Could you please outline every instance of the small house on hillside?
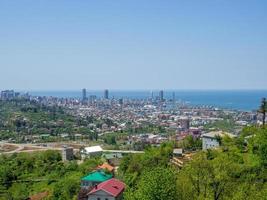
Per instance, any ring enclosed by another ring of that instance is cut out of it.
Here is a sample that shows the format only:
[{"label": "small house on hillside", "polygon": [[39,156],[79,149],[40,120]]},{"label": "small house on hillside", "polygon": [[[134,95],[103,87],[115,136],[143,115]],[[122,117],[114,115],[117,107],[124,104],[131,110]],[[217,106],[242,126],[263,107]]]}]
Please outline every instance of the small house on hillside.
[{"label": "small house on hillside", "polygon": [[110,179],[114,176],[111,174],[106,173],[102,170],[98,170],[96,171],[95,171],[82,178],[81,182],[81,186],[84,187],[94,187],[94,186]]},{"label": "small house on hillside", "polygon": [[109,180],[99,184],[100,185],[96,185],[89,193],[88,196],[88,200],[121,200],[123,197],[123,193],[125,188],[125,184],[122,182],[116,179],[113,178]]},{"label": "small house on hillside", "polygon": [[221,142],[221,138],[226,136],[231,137],[235,137],[235,135],[225,132],[219,131],[218,131],[212,131],[214,132],[210,132],[202,135],[202,149],[205,150],[218,147],[222,144],[220,144]]},{"label": "small house on hillside", "polygon": [[181,148],[177,148],[173,150],[173,156],[176,157],[182,157],[183,155],[183,149]]},{"label": "small house on hillside", "polygon": [[83,158],[88,157],[90,158],[93,157],[101,156],[103,152],[103,148],[102,150],[101,146],[92,146],[90,147],[85,147],[81,152],[81,154]]}]

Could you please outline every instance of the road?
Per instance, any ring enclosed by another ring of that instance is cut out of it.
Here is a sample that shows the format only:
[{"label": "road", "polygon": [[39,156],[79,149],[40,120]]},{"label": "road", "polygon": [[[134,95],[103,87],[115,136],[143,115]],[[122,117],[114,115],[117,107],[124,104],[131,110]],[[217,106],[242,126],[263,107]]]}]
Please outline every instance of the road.
[{"label": "road", "polygon": [[0,146],[9,145],[18,147],[14,150],[0,153],[1,154],[6,154],[21,153],[23,152],[28,153],[40,151],[52,150],[56,150],[60,151],[63,149],[61,148],[47,147],[41,146],[30,144],[18,144],[12,143],[0,142]]},{"label": "road", "polygon": [[103,150],[103,152],[118,153],[122,153],[129,154],[127,153],[135,154],[144,153],[144,151],[139,151],[125,150]]},{"label": "road", "polygon": [[[5,145],[10,145],[18,147],[16,149],[11,151],[5,152],[0,153],[1,154],[6,154],[21,153],[23,152],[28,153],[41,151],[52,150],[62,151],[63,148],[54,147],[48,146],[41,146],[37,144],[18,144],[12,143],[0,142],[0,146]],[[144,151],[140,151],[124,150],[103,150],[103,152],[108,153],[115,153],[132,154],[137,154],[144,153]]]}]

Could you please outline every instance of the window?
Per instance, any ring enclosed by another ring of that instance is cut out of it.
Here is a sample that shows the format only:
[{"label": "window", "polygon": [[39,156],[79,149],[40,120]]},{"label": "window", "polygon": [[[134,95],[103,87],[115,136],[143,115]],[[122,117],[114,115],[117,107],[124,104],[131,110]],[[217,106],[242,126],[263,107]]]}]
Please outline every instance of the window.
[{"label": "window", "polygon": [[97,200],[101,200],[101,198],[97,198]]}]

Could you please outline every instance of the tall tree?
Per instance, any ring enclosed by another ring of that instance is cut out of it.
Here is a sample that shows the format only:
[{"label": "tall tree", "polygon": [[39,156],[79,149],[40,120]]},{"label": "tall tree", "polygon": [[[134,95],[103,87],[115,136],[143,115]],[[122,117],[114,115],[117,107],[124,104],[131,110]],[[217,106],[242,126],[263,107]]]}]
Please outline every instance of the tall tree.
[{"label": "tall tree", "polygon": [[263,126],[264,128],[266,115],[267,109],[267,103],[266,98],[263,98],[261,102],[260,108],[258,112],[262,114],[263,115],[262,120]]}]

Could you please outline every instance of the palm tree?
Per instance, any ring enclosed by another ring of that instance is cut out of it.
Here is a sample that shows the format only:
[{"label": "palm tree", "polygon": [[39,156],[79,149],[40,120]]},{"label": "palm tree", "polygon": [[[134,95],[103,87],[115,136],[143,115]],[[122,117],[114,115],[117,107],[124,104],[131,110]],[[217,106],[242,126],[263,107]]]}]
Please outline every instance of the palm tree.
[{"label": "palm tree", "polygon": [[261,102],[260,108],[258,112],[262,114],[263,116],[262,120],[263,126],[264,128],[266,115],[267,109],[267,103],[266,98],[263,98]]}]

